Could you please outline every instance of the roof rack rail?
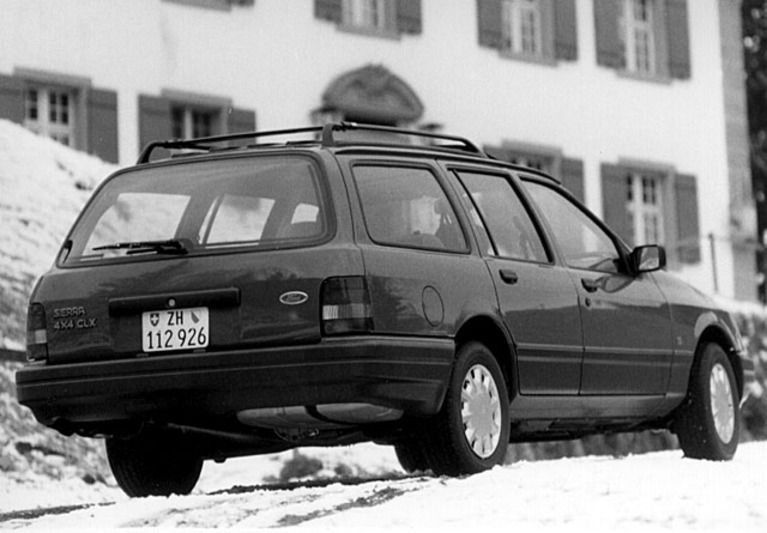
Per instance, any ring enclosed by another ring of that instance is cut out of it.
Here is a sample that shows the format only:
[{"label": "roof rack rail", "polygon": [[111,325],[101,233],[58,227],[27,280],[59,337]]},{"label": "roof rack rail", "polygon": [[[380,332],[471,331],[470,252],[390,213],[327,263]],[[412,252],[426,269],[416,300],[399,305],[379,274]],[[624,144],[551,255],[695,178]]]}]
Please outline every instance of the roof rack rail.
[{"label": "roof rack rail", "polygon": [[310,127],[219,135],[190,139],[176,139],[152,141],[145,146],[138,159],[137,164],[144,164],[149,162],[153,151],[162,148],[166,149],[211,151],[217,149],[217,144],[225,142],[238,141],[269,136],[290,135],[314,132],[320,136],[319,143],[324,147],[332,147],[360,143],[352,141],[340,141],[333,132],[357,131],[361,130],[395,134],[441,141],[449,141],[457,145],[431,145],[441,148],[459,150],[473,153],[486,157],[488,156],[473,143],[465,138],[438,133],[384,126],[362,124],[351,122],[338,122],[318,126]]}]

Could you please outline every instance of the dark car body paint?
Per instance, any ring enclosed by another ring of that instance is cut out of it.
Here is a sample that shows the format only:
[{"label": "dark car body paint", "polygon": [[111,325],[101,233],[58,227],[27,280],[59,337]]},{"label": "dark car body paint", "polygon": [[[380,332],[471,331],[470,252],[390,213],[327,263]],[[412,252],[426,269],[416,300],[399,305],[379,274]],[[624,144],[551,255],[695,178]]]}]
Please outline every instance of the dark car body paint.
[{"label": "dark car body paint", "polygon": [[[88,432],[120,420],[155,420],[215,427],[241,409],[360,401],[404,410],[406,417],[431,416],[439,411],[450,375],[456,338],[479,321],[490,326],[495,337],[504,339],[509,357],[500,363],[510,382],[512,440],[578,435],[603,430],[660,426],[685,397],[693,357],[701,337],[713,331],[726,342],[742,388],[750,370],[731,319],[707,298],[665,273],[606,275],[565,269],[555,255],[547,266],[495,258],[480,249],[467,215],[461,207],[456,210],[469,247],[465,252],[440,252],[378,245],[368,237],[351,175],[354,160],[384,160],[429,167],[436,175],[453,205],[460,206],[460,184],[446,168],[459,164],[508,173],[519,188],[518,167],[471,156],[436,154],[428,149],[369,148],[259,149],[258,154],[299,153],[316,161],[332,208],[333,224],[325,238],[304,247],[200,256],[159,256],[118,264],[69,268],[58,264],[42,278],[32,297],[51,317],[54,309],[83,307],[96,326],[56,331],[54,318],[48,320],[49,360],[21,369],[16,375],[19,402],[31,408],[40,421],[63,430]],[[201,301],[210,306],[210,347],[198,353],[141,354],[140,312],[154,309],[172,297],[189,306]],[[319,290],[327,276],[365,276],[370,289],[374,334],[331,339],[321,336]],[[293,292],[307,294],[306,301],[294,306],[280,303],[281,296]],[[581,278],[603,277],[595,294],[582,291]],[[254,155],[248,151],[232,156],[199,156],[205,161]],[[518,279],[509,284],[500,273],[511,270]]]}]

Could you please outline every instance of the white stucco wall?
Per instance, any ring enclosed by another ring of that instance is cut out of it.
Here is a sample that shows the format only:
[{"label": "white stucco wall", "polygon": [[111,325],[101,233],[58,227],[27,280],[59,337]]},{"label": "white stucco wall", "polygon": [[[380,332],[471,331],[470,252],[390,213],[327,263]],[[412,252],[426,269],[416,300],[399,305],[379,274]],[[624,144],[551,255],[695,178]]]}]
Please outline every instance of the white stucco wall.
[{"label": "white stucco wall", "polygon": [[[467,136],[479,144],[498,144],[505,140],[559,147],[565,155],[584,160],[587,204],[599,214],[602,209],[599,165],[629,159],[667,165],[698,178],[701,235],[729,235],[728,189],[724,107],[717,0],[688,0],[692,62],[692,79],[662,83],[630,79],[595,63],[593,0],[577,0],[578,26],[578,61],[548,66],[500,58],[496,51],[478,46],[475,0],[423,0],[423,34],[390,40],[341,32],[331,23],[316,20],[311,0],[255,0],[255,7],[217,11],[152,0],[2,0],[0,7],[0,73],[8,74],[21,67],[89,77],[94,86],[119,92],[119,146],[121,163],[132,164],[138,153],[138,94],[158,95],[163,88],[230,97],[235,106],[256,109],[259,130],[308,125],[311,111],[320,105],[322,92],[336,76],[368,64],[381,64],[410,84],[425,104],[424,122],[442,122],[445,132]],[[714,289],[707,245],[703,242],[703,263],[683,270],[683,276],[708,293]],[[717,249],[720,294],[732,296],[733,263],[725,245]]]}]

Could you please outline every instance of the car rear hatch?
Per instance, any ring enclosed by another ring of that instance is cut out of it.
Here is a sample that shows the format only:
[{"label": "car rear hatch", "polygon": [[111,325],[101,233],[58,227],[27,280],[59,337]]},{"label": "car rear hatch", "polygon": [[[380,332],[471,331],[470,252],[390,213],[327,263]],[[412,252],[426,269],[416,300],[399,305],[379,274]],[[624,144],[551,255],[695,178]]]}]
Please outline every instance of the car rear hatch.
[{"label": "car rear hatch", "polygon": [[[274,155],[211,159],[138,167],[115,175],[98,191],[74,227],[55,269],[41,279],[30,308],[30,323],[39,323],[42,314],[49,362],[56,363],[216,351],[290,343],[312,343],[320,340],[320,290],[330,271],[353,275],[360,262],[355,248],[333,245],[335,223],[328,192],[319,164],[309,156],[281,156]],[[34,345],[36,332],[29,331]]]}]

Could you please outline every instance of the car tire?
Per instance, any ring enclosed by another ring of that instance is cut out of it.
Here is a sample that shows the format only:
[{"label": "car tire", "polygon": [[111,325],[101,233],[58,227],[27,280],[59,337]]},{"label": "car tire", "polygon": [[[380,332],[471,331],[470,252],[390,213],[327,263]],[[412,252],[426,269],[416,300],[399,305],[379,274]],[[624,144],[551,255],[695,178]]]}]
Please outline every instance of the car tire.
[{"label": "car tire", "polygon": [[430,426],[422,447],[429,465],[435,474],[455,476],[478,473],[501,463],[506,453],[510,431],[508,395],[504,378],[498,363],[491,352],[481,343],[469,342],[458,349],[452,374],[442,409]]},{"label": "car tire", "polygon": [[737,384],[731,364],[724,351],[719,345],[711,343],[704,346],[694,364],[690,379],[687,398],[677,414],[675,421],[675,430],[685,457],[722,461],[732,459],[737,449],[740,429],[740,419]]},{"label": "car tire", "polygon": [[199,479],[203,462],[200,457],[188,453],[164,440],[162,436],[152,439],[139,435],[134,437],[126,438],[111,437],[106,439],[107,456],[113,474],[120,487],[129,497],[164,496],[175,494],[185,495],[190,493]]},{"label": "car tire", "polygon": [[399,462],[402,467],[407,473],[422,472],[430,469],[428,462],[428,458],[424,449],[421,441],[417,439],[410,439],[394,445],[396,455]]}]

